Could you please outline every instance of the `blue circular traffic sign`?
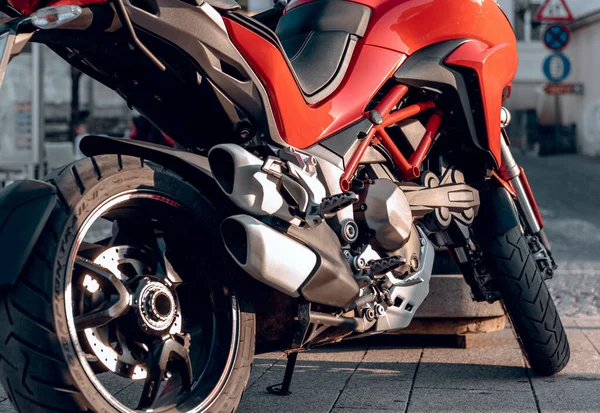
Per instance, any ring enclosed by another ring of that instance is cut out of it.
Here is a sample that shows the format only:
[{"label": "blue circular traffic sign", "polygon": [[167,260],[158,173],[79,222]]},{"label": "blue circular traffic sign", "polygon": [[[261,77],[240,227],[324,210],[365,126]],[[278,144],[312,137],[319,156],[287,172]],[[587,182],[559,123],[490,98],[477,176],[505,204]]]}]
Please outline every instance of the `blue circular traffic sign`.
[{"label": "blue circular traffic sign", "polygon": [[556,53],[551,55],[546,58],[543,64],[543,70],[545,75],[550,82],[556,83],[561,82],[567,78],[570,73],[571,69],[571,64],[568,58],[564,54],[560,53]]},{"label": "blue circular traffic sign", "polygon": [[563,50],[567,46],[570,41],[571,34],[569,29],[564,25],[556,24],[548,27],[545,31],[543,36],[543,40],[546,47],[554,51],[558,52]]}]

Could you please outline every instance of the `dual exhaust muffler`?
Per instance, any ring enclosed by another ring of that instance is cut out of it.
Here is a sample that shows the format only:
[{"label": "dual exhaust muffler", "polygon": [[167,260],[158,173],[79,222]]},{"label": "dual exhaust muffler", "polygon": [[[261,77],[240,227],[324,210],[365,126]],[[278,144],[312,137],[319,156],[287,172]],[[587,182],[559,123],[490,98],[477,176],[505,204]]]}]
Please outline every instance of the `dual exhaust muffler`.
[{"label": "dual exhaust muffler", "polygon": [[225,220],[221,227],[222,236],[227,250],[238,265],[254,278],[292,297],[298,297],[300,288],[313,272],[317,264],[317,255],[307,247],[275,230],[253,217],[246,215],[236,215]]},{"label": "dual exhaust muffler", "polygon": [[[231,256],[242,269],[254,278],[291,297],[303,296],[310,301],[342,308],[355,299],[359,292],[359,288],[353,277],[352,272],[335,232],[325,223],[313,228],[302,228],[294,225],[295,217],[289,213],[290,206],[279,191],[281,177],[263,171],[264,161],[239,146],[231,144],[222,144],[214,147],[209,154],[209,161],[214,178],[221,189],[233,203],[250,215],[236,215],[228,218],[222,223],[221,230],[225,246]],[[288,224],[286,229],[280,228],[276,229],[256,218],[273,216]]]}]

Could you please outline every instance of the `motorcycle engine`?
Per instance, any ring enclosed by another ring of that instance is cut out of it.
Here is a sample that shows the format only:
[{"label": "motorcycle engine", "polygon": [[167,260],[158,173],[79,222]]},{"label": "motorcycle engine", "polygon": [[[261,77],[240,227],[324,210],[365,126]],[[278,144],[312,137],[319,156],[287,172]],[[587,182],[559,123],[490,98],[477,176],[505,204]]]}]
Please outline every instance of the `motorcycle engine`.
[{"label": "motorcycle engine", "polygon": [[420,237],[413,222],[413,216],[407,199],[403,191],[392,181],[388,179],[376,179],[368,182],[360,196],[360,201],[355,204],[355,216],[362,233],[368,234],[370,243],[374,250],[391,255],[401,256],[406,259],[407,263],[394,271],[394,275],[405,275],[418,269],[420,262]]}]

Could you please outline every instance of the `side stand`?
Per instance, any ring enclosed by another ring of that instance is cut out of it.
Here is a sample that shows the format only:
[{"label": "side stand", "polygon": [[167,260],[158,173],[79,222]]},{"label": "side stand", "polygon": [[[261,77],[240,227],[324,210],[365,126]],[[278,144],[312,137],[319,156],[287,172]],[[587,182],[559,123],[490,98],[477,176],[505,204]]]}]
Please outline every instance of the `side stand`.
[{"label": "side stand", "polygon": [[287,396],[291,394],[290,389],[292,378],[297,360],[298,354],[302,350],[305,338],[310,325],[310,303],[303,301],[298,306],[298,317],[290,352],[287,353],[287,362],[283,380],[283,382],[279,384],[267,387],[267,391],[271,394],[281,396]]},{"label": "side stand", "polygon": [[298,355],[298,352],[294,352],[287,355],[287,362],[283,382],[279,384],[267,387],[267,391],[271,394],[281,396],[287,396],[291,394],[290,390],[291,382],[292,378]]}]

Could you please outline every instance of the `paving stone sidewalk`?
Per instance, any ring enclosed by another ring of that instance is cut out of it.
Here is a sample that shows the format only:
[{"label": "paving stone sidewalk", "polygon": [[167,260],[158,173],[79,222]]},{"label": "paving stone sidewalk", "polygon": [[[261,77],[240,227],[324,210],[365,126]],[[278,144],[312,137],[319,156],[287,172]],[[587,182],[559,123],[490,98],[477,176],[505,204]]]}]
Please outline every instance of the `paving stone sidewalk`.
[{"label": "paving stone sidewalk", "polygon": [[[239,410],[240,413],[362,413],[488,412],[499,413],[528,412],[537,413],[600,412],[600,318],[565,319],[572,352],[571,361],[567,369],[554,377],[546,378],[538,377],[528,369],[510,328],[496,333],[478,336],[469,350],[440,347],[407,347],[402,345],[404,338],[394,337],[383,342],[371,341],[326,347],[300,355],[292,387],[292,395],[285,397],[272,396],[266,392],[266,387],[280,382],[283,376],[285,361],[281,353],[271,353],[257,356],[247,390]],[[15,413],[6,395],[0,390],[0,413]],[[126,399],[134,396],[132,386],[118,390],[119,382],[114,382],[115,389]]]},{"label": "paving stone sidewalk", "polygon": [[[245,413],[290,412],[339,413],[370,412],[492,412],[497,413],[520,412],[600,412],[600,318],[565,319],[572,352],[571,362],[566,370],[551,378],[538,377],[528,368],[510,328],[496,333],[478,336],[471,349],[459,349],[428,347],[405,348],[391,342],[354,346],[338,346],[301,354],[293,384],[293,395],[286,397],[271,396],[265,391],[266,386],[277,383],[282,379],[285,362],[278,353],[259,356],[240,410]],[[401,343],[401,337],[393,339]]]}]

